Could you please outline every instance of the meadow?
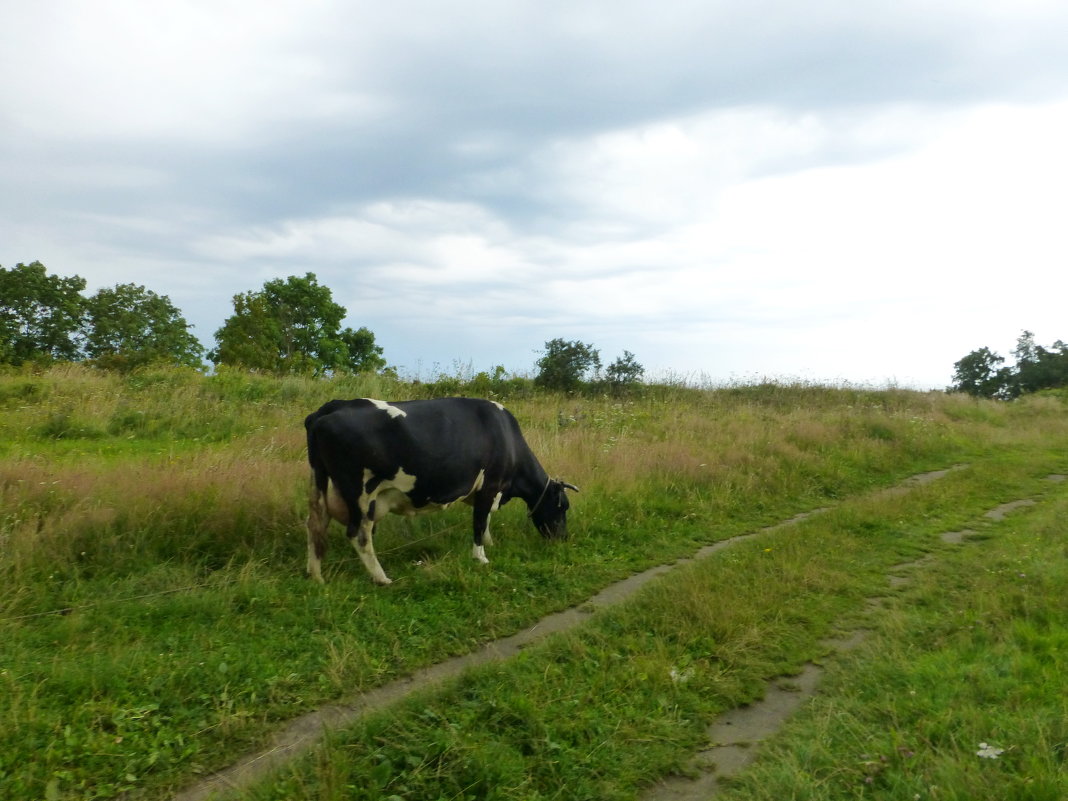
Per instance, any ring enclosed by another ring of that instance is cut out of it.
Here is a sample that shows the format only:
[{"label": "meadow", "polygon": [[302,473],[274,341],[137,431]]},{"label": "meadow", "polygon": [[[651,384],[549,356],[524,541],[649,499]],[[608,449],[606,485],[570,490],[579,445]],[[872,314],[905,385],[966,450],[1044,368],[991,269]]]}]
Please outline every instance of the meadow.
[{"label": "meadow", "polygon": [[[0,798],[165,798],[260,746],[286,721],[529,626],[547,613],[580,604],[612,581],[814,509],[826,512],[678,569],[630,600],[501,664],[481,667],[332,736],[322,749],[245,793],[249,798],[638,798],[670,772],[684,771],[711,715],[758,697],[765,683],[827,656],[820,639],[867,613],[865,598],[887,596],[864,647],[829,662],[828,686],[726,791],[726,798],[1002,798],[1064,798],[1068,733],[1062,678],[1068,659],[1064,521],[1068,488],[1045,477],[1068,472],[1068,399],[1052,392],[1003,403],[937,393],[769,382],[725,387],[645,386],[625,395],[545,395],[521,381],[447,378],[412,385],[382,376],[312,379],[153,369],[124,375],[64,366],[0,377]],[[448,394],[489,396],[509,406],[548,472],[577,484],[567,543],[544,543],[516,501],[496,514],[489,567],[471,561],[468,510],[382,523],[375,546],[394,585],[375,588],[335,525],[320,587],[304,578],[306,491],[303,416],[331,398],[372,396],[393,400]],[[979,529],[978,542],[948,550],[939,533],[978,525],[984,510],[1024,496],[1041,499],[1034,507]],[[906,590],[892,590],[886,581],[890,566],[929,555]],[[939,481],[895,495],[883,492],[915,473],[961,465]],[[980,741],[1006,749],[995,759],[975,756]]]}]

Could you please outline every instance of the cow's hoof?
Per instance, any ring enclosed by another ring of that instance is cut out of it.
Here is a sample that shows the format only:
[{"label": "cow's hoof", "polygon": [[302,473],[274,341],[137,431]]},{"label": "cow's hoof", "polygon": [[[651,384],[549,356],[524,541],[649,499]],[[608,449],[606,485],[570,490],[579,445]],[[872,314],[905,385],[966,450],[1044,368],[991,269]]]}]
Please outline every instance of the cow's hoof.
[{"label": "cow's hoof", "polygon": [[377,577],[373,579],[375,584],[379,586],[386,586],[392,584],[392,580],[387,577],[383,575],[382,577]]}]

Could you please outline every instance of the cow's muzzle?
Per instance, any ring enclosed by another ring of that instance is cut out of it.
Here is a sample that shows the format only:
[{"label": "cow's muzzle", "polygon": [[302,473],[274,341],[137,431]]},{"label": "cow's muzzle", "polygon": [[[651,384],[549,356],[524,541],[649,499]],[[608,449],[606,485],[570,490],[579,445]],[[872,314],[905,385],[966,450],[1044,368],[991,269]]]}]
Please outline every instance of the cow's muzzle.
[{"label": "cow's muzzle", "polygon": [[566,523],[561,522],[556,524],[546,524],[540,527],[539,530],[545,539],[554,540],[560,540],[567,539],[568,533]]}]

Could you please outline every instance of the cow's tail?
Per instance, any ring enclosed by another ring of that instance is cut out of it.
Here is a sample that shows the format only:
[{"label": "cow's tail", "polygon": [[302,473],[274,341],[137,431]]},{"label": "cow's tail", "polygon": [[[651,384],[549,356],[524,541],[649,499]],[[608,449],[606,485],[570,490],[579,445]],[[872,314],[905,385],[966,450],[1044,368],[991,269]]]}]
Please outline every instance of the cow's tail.
[{"label": "cow's tail", "polygon": [[319,418],[319,414],[315,413],[305,418],[305,423],[307,442],[307,455],[312,474],[313,484],[324,496],[327,490],[328,473],[320,450],[315,432],[315,424]]}]

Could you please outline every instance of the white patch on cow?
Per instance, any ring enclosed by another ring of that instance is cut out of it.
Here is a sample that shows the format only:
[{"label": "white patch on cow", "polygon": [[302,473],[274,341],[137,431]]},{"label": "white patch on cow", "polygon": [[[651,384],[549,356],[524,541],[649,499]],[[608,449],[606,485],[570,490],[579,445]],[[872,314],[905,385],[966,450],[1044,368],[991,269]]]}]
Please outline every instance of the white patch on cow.
[{"label": "white patch on cow", "polygon": [[468,494],[468,497],[476,493],[483,487],[485,480],[485,468],[479,470],[471,490]]},{"label": "white patch on cow", "polygon": [[399,408],[384,401],[370,398],[364,398],[377,408],[387,412],[391,418],[404,417],[406,416],[406,412]]},{"label": "white patch on cow", "polygon": [[504,406],[500,403],[496,401],[491,401],[499,410],[504,411]]},{"label": "white patch on cow", "polygon": [[489,561],[485,554],[485,548],[481,545],[474,545],[472,552],[472,557],[477,561],[483,564],[489,564]]},{"label": "white patch on cow", "polygon": [[368,513],[371,501],[374,500],[375,494],[367,492],[367,487],[369,483],[374,477],[373,471],[366,467],[363,472],[363,477],[360,494],[357,500],[358,505],[362,516],[366,517]]},{"label": "white patch on cow", "polygon": [[416,476],[405,473],[401,467],[392,478],[383,480],[368,493],[365,489],[375,476],[370,469],[364,469],[364,491],[361,495],[359,502],[363,516],[370,516],[370,506],[374,503],[373,521],[379,521],[389,514],[412,515],[418,511],[412,505],[409,496],[417,481]]},{"label": "white patch on cow", "polygon": [[470,491],[465,495],[457,499],[473,506],[475,502],[475,494],[484,487],[485,477],[485,469],[480,469]]},{"label": "white patch on cow", "polygon": [[495,497],[490,510],[491,512],[495,512],[499,510],[501,501],[503,496],[503,492],[498,492]]}]

